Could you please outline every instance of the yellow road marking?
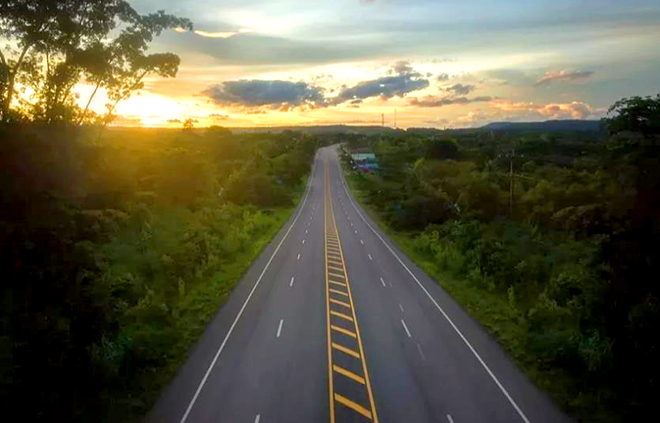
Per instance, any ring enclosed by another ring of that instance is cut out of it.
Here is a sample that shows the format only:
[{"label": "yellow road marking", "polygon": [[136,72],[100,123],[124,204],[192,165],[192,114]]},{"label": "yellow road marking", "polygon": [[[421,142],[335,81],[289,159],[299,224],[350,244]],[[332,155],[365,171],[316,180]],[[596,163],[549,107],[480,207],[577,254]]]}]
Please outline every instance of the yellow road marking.
[{"label": "yellow road marking", "polygon": [[351,349],[345,347],[339,344],[332,342],[332,347],[347,354],[359,359],[360,357],[358,353]]},{"label": "yellow road marking", "polygon": [[[341,242],[335,220],[332,202],[332,195],[330,183],[329,162],[325,162],[325,216],[324,223],[325,227],[326,291],[326,300],[328,335],[328,359],[329,367],[330,423],[335,423],[335,402],[339,402],[349,408],[378,423],[378,419],[365,356],[348,276],[341,246]],[[366,387],[369,400],[369,409],[335,392],[333,376],[338,373],[359,382]],[[338,366],[334,365],[332,353],[335,349],[359,360],[362,368],[362,376]],[[331,341],[334,333],[340,333],[352,337],[357,340],[356,351]],[[331,323],[331,315],[342,319],[353,325],[349,330]],[[330,309],[331,302],[344,307],[350,312],[338,312]],[[346,302],[331,298],[331,293],[346,296]],[[330,282],[345,289],[340,290],[330,288]],[[331,280],[331,278],[342,280],[341,281]]]},{"label": "yellow road marking", "polygon": [[[328,381],[329,388],[330,416],[330,423],[335,423],[334,397],[333,376],[332,367],[331,334],[329,312],[330,314],[330,295],[328,291],[326,294],[326,310],[328,314],[327,323],[327,337],[328,359],[328,372],[329,376]],[[329,274],[327,266],[328,250],[328,246],[326,241],[325,245],[326,267],[325,269],[326,289],[329,289]],[[326,219],[324,219],[324,231],[327,238],[328,223],[327,212],[327,199],[324,205],[326,205],[325,210]],[[327,161],[326,164],[326,186],[328,183],[328,174]],[[326,190],[327,192],[327,185]]]},{"label": "yellow road marking", "polygon": [[330,313],[332,315],[342,318],[351,322],[353,322],[353,318],[347,315],[331,310]]},{"label": "yellow road marking", "polygon": [[370,411],[358,404],[336,393],[334,395],[334,399],[338,402],[350,408],[368,418],[372,420],[372,415]]},{"label": "yellow road marking", "polygon": [[329,326],[334,330],[344,334],[351,337],[356,338],[356,334],[353,332],[349,330],[340,327],[338,326],[333,325]]},{"label": "yellow road marking", "polygon": [[340,367],[336,365],[333,365],[333,370],[345,376],[354,380],[359,383],[363,384],[364,386],[365,382],[365,379],[360,376],[354,373]]},{"label": "yellow road marking", "polygon": [[351,307],[350,305],[344,302],[330,298],[329,301],[336,304],[341,305],[350,309]]},{"label": "yellow road marking", "polygon": [[335,289],[329,288],[329,292],[330,292],[348,297],[348,294],[346,293]]}]

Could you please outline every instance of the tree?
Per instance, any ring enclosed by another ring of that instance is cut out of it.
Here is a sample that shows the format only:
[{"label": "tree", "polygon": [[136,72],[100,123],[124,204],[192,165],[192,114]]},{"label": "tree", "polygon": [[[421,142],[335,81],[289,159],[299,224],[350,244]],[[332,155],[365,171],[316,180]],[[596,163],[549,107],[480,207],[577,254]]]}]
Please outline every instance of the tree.
[{"label": "tree", "polygon": [[133,23],[124,29],[111,44],[110,51],[114,53],[109,55],[112,60],[107,65],[97,82],[97,86],[104,86],[107,90],[110,103],[106,104],[107,112],[104,122],[104,127],[114,118],[113,113],[118,103],[143,87],[143,79],[150,74],[156,74],[162,77],[176,77],[180,60],[177,55],[170,53],[145,54],[150,41],[164,30],[170,28],[185,28],[191,30],[193,26],[189,20],[166,14],[162,10],[152,14],[141,16]]},{"label": "tree", "polygon": [[183,129],[186,130],[192,130],[194,127],[194,122],[196,121],[191,118],[187,118],[183,123]]},{"label": "tree", "polygon": [[654,98],[650,96],[625,98],[616,102],[608,111],[609,117],[605,119],[608,131],[612,135],[616,135],[627,131],[640,134],[647,138],[656,137],[660,136],[660,93]]},{"label": "tree", "polygon": [[[12,101],[17,96],[16,82],[34,89],[34,103],[27,103],[27,109],[34,119],[50,122],[59,121],[71,121],[78,112],[72,89],[82,77],[97,85],[78,121],[83,122],[92,99],[100,87],[106,88],[112,101],[108,107],[109,118],[117,103],[142,87],[141,80],[151,72],[167,77],[175,76],[180,59],[171,53],[146,55],[146,50],[150,41],[165,29],[174,27],[193,28],[189,20],[166,14],[162,11],[147,15],[140,15],[124,0],[5,0],[0,3],[0,36],[7,38],[13,47],[0,52],[0,118],[5,121],[15,118],[19,111],[12,109]],[[110,38],[113,33],[119,33],[115,39]]]}]

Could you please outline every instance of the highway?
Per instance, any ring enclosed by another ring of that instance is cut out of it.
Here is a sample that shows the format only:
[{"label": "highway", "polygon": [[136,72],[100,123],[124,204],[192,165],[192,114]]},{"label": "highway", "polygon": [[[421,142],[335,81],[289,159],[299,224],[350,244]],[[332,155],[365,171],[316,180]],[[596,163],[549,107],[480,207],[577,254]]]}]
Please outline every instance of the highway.
[{"label": "highway", "polygon": [[297,210],[246,273],[190,352],[186,361],[144,421],[150,423],[235,422],[258,423],[285,422],[496,422],[550,423],[572,421],[555,407],[546,395],[533,386],[493,338],[438,285],[399,250],[357,204],[345,185],[335,148],[329,146],[318,151],[305,195]]}]

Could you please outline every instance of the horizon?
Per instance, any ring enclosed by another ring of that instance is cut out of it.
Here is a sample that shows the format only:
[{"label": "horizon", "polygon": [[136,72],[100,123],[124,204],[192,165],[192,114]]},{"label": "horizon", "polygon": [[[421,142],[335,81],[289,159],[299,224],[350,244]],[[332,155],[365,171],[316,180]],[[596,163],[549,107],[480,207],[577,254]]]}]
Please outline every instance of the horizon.
[{"label": "horizon", "polygon": [[[463,4],[457,1],[433,2],[364,1],[318,2],[301,5],[289,0],[229,2],[133,0],[132,5],[142,14],[160,9],[192,20],[194,31],[169,30],[154,39],[149,52],[171,52],[182,57],[177,78],[147,77],[144,89],[119,105],[116,126],[179,127],[188,118],[197,126],[256,127],[334,125],[381,125],[382,114],[386,125],[399,127],[470,128],[501,121],[538,121],[564,119],[601,119],[613,103],[623,97],[652,95],[660,84],[660,52],[653,46],[660,37],[660,3],[640,0],[623,3],[612,1],[541,1],[522,5],[509,0],[495,5],[481,0]],[[93,87],[82,82],[76,88],[82,104]],[[103,111],[106,98],[101,92],[92,103],[92,110]]]}]

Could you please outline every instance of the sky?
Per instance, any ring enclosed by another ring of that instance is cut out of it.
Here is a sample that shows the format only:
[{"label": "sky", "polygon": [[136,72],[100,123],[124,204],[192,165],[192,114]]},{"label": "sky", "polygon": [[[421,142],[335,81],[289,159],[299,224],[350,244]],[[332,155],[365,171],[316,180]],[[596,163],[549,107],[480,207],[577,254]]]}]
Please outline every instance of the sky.
[{"label": "sky", "polygon": [[[168,126],[181,128],[181,122],[192,118],[196,126],[256,127],[286,125],[380,125],[384,114],[385,125],[403,127],[474,127],[497,121],[540,121],[552,119],[600,119],[612,103],[624,97],[660,94],[660,0],[355,0],[307,1],[295,0],[131,0],[131,4],[142,14],[161,10],[192,20],[194,32],[169,30],[153,41],[150,52],[173,52],[182,58],[176,79],[148,78],[144,89],[119,105],[117,125]],[[103,111],[103,94],[94,101],[93,108]],[[91,88],[83,84],[78,87],[82,99]]]}]

